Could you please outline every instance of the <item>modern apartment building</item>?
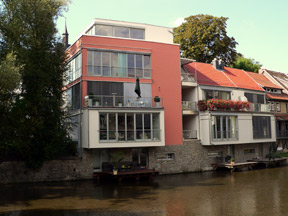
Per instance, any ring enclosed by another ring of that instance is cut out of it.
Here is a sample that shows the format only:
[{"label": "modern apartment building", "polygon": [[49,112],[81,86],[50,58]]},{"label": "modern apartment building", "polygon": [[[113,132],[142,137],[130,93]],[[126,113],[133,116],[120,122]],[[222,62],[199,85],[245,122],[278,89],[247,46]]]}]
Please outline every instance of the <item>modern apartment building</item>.
[{"label": "modern apartment building", "polygon": [[[172,145],[182,145],[182,124],[181,91],[179,45],[173,43],[172,29],[163,27],[143,24],[99,19],[95,19],[79,36],[77,40],[67,48],[69,72],[69,80],[66,86],[66,94],[72,110],[75,127],[73,133],[73,140],[78,143],[79,152],[94,157],[93,166],[95,171],[102,169],[102,164],[109,161],[110,153],[119,149],[125,152],[125,159],[137,163],[142,167],[149,167],[149,152],[152,147],[160,147]],[[138,94],[135,93],[135,87],[141,90],[137,89]],[[170,157],[169,154],[160,157]],[[140,80],[137,85],[136,78]]]}]

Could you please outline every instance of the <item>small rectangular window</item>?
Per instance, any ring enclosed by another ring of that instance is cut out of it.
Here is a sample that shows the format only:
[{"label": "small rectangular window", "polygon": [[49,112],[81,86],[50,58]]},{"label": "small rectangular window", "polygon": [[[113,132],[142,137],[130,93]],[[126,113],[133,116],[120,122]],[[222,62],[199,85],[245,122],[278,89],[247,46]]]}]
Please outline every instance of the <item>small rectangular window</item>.
[{"label": "small rectangular window", "polygon": [[244,149],[244,154],[255,154],[255,149]]}]

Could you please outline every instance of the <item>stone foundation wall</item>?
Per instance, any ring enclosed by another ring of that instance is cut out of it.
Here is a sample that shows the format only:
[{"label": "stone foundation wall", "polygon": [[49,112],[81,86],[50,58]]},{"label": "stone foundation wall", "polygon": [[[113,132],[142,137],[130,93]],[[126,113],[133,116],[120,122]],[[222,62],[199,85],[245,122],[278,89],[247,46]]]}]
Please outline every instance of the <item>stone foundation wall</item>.
[{"label": "stone foundation wall", "polygon": [[[150,148],[149,155],[149,168],[159,170],[163,174],[191,172],[213,170],[212,164],[215,163],[224,161],[226,156],[230,154],[228,145],[214,146],[202,146],[200,140],[195,140],[193,141],[184,141],[182,145],[174,145],[169,146],[161,147]],[[256,144],[234,145],[234,156],[235,162],[242,162],[258,157],[265,157],[266,154],[269,153],[269,148],[270,144],[266,143],[260,144],[258,143]],[[247,149],[255,149],[255,153],[245,153],[244,150]],[[168,155],[171,157],[172,154],[174,158],[169,158]]]},{"label": "stone foundation wall", "polygon": [[33,170],[26,168],[25,163],[17,161],[15,162],[6,162],[0,163],[0,183],[9,183],[32,182],[55,181],[71,180],[86,179],[92,179],[93,169],[93,158],[92,151],[86,150],[84,148],[82,158],[77,158],[61,160],[56,160],[45,162],[42,167],[38,170]]},{"label": "stone foundation wall", "polygon": [[[191,172],[212,170],[213,168],[211,164],[219,162],[220,154],[225,158],[229,153],[229,145],[215,146],[202,146],[200,140],[184,141],[182,145],[173,145],[162,147],[149,147],[149,168],[159,170],[163,174],[167,174]],[[0,183],[36,182],[51,181],[76,180],[85,179],[92,179],[93,170],[95,158],[94,159],[93,150],[83,150],[82,158],[76,158],[70,159],[49,161],[44,163],[41,169],[35,170],[27,169],[24,162],[6,162],[0,163]],[[264,157],[269,151],[269,143],[263,144],[256,144],[234,145],[234,157],[236,163],[257,157]],[[131,147],[126,149],[120,149],[125,153],[125,157],[124,161],[132,161],[132,151]],[[255,152],[249,153],[243,151],[246,149],[255,149]],[[111,153],[119,149],[110,149]]]}]

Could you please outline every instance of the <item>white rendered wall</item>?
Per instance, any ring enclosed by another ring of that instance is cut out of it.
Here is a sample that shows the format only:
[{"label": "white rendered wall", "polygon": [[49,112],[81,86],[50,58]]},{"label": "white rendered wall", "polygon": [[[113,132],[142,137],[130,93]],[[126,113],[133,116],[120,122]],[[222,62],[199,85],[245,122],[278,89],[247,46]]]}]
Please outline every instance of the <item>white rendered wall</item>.
[{"label": "white rendered wall", "polygon": [[[259,143],[272,142],[276,142],[276,133],[275,120],[275,116],[271,115],[272,114],[250,113],[237,113],[238,118],[238,140],[213,141],[212,142],[211,133],[211,122],[210,124],[212,114],[207,111],[202,113],[200,113],[200,133],[201,131],[200,137],[202,145],[223,145],[240,144]],[[271,120],[271,138],[267,139],[253,139],[253,135],[252,116],[269,116]],[[229,113],[214,112],[216,113],[214,114],[221,115],[229,115]]]},{"label": "white rendered wall", "polygon": [[[145,41],[151,41],[156,42],[173,44],[173,30],[172,28],[157,26],[146,24],[137,23],[131,22],[120,21],[103,19],[94,19],[94,20],[91,24],[87,26],[83,32],[78,35],[78,38],[82,35],[95,24],[111,25],[118,26],[131,27],[145,29]],[[137,39],[133,39],[131,40],[135,40]]]},{"label": "white rendered wall", "polygon": [[[161,146],[165,146],[165,135],[164,114],[164,110],[151,111],[150,113],[159,113],[160,111],[160,126],[161,134],[160,141],[149,141],[121,142],[100,142],[99,133],[99,112],[105,112],[105,113],[109,112],[108,110],[88,109],[90,110],[84,110],[83,115],[82,129],[83,139],[82,137],[83,144],[83,148],[112,148],[135,147],[146,147]],[[145,113],[145,110],[129,110],[129,112],[135,113],[139,112],[140,113]],[[126,111],[116,110],[111,110],[109,111],[115,113],[125,112]]]}]

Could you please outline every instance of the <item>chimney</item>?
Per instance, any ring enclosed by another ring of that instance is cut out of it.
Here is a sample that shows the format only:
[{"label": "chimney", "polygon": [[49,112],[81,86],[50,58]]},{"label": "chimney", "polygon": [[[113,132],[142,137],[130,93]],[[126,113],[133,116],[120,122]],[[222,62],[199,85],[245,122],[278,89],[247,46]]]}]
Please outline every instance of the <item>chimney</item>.
[{"label": "chimney", "polygon": [[213,67],[217,70],[224,70],[224,65],[225,67],[224,61],[220,59],[218,62],[217,58],[216,58],[214,59],[213,59],[211,63]]},{"label": "chimney", "polygon": [[216,58],[214,58],[211,63],[214,68],[217,69],[219,68],[218,61]]},{"label": "chimney", "polygon": [[224,66],[225,66],[224,62],[221,58],[219,61],[219,65],[218,63],[219,67],[219,70],[224,70]]},{"label": "chimney", "polygon": [[65,30],[63,34],[62,33],[63,38],[62,36],[62,42],[65,48],[68,48],[69,47],[68,38],[69,40],[69,35],[67,30],[66,19],[65,20]]}]

